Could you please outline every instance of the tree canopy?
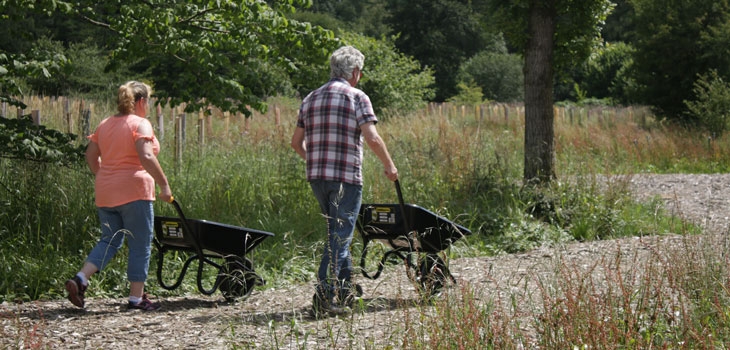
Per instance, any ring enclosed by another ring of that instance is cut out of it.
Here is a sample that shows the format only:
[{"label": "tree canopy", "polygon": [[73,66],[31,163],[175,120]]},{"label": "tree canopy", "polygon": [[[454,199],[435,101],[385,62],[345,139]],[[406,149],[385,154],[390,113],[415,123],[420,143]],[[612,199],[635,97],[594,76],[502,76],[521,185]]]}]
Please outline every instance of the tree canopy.
[{"label": "tree canopy", "polygon": [[636,15],[634,43],[636,50],[634,57],[634,75],[637,81],[643,88],[642,101],[654,107],[661,116],[681,120],[686,118],[684,101],[694,99],[693,86],[700,75],[709,73],[713,68],[722,77],[730,77],[730,3],[725,0],[632,0]]},{"label": "tree canopy", "polygon": [[443,101],[457,93],[457,83],[456,78],[460,65],[465,61],[484,48],[486,42],[484,28],[480,19],[481,14],[474,11],[473,2],[462,0],[434,0],[430,1],[412,0],[390,0],[388,4],[389,14],[386,20],[398,36],[395,43],[398,48],[405,53],[414,57],[424,65],[433,69],[436,81],[435,101]]},{"label": "tree canopy", "polygon": [[[186,102],[186,108],[191,111],[211,104],[227,111],[238,111],[250,115],[250,108],[264,110],[265,91],[255,90],[261,80],[276,74],[289,74],[300,78],[298,85],[314,84],[309,77],[322,75],[316,62],[323,62],[339,42],[331,32],[310,24],[288,19],[285,15],[295,10],[295,6],[308,6],[308,0],[185,1],[177,2],[154,0],[139,0],[102,2],[85,0],[71,1],[46,1],[2,0],[0,6],[5,21],[33,14],[51,15],[60,12],[108,32],[110,69],[129,63],[138,70],[149,73],[157,97],[174,105]],[[52,70],[65,62],[66,57],[48,57],[42,52],[21,53],[0,51],[0,100],[18,104],[12,97],[21,93],[16,78],[20,76],[39,75],[49,76]]]}]

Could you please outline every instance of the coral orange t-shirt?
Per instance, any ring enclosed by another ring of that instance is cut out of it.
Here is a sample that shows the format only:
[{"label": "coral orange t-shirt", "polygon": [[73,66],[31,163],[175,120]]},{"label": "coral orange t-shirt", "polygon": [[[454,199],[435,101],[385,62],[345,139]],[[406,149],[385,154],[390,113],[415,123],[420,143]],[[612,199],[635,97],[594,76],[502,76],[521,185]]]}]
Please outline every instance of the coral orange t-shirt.
[{"label": "coral orange t-shirt", "polygon": [[142,166],[135,145],[136,141],[142,138],[147,138],[153,142],[153,151],[156,156],[161,148],[159,142],[154,135],[145,137],[137,133],[138,128],[141,123],[150,123],[147,119],[134,115],[108,117],[102,121],[93,134],[88,137],[90,141],[98,144],[101,155],[100,167],[95,177],[95,203],[97,207],[114,207],[138,200],[155,200],[155,183],[153,178]]}]

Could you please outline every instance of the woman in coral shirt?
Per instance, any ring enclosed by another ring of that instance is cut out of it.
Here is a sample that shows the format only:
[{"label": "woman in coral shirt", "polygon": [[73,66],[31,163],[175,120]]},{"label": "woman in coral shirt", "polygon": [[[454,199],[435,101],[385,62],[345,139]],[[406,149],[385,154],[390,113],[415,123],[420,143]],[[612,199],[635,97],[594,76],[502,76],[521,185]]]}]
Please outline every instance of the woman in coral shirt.
[{"label": "woman in coral shirt", "polygon": [[103,269],[122,246],[126,237],[129,251],[127,275],[130,285],[128,309],[158,310],[161,304],[151,302],[143,291],[148,272],[153,235],[155,184],[160,187],[159,199],[171,202],[172,196],[167,179],[157,159],[160,145],[146,116],[151,89],[147,84],[131,80],[118,88],[118,113],[103,120],[91,136],[86,152],[87,165],[95,175],[95,199],[102,230],[101,238],[89,254],[79,273],[65,283],[69,300],[75,305],[83,308],[85,304],[84,295],[91,275]]}]

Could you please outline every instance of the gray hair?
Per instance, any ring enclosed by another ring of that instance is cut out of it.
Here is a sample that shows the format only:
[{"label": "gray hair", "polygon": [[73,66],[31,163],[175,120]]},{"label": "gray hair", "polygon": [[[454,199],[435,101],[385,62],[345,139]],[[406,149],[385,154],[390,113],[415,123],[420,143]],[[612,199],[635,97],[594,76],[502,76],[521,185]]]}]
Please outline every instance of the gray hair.
[{"label": "gray hair", "polygon": [[352,71],[356,68],[362,70],[364,63],[364,55],[357,49],[351,46],[343,46],[333,52],[330,58],[330,78],[342,78],[348,80],[352,78]]}]

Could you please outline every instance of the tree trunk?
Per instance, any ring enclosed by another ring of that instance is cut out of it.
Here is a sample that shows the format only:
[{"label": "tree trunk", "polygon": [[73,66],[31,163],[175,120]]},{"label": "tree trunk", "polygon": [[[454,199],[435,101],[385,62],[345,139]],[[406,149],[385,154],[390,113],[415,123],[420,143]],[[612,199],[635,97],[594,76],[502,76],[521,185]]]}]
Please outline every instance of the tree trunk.
[{"label": "tree trunk", "polygon": [[556,0],[530,0],[528,31],[529,36],[525,52],[524,80],[525,84],[525,134],[524,157],[524,179],[526,183],[546,184],[555,178],[554,116],[553,107],[553,70],[552,66],[554,37],[555,29],[554,25]]}]

